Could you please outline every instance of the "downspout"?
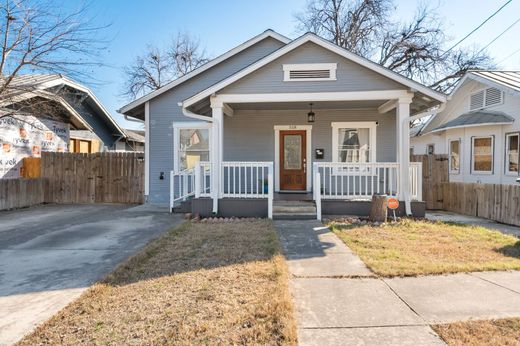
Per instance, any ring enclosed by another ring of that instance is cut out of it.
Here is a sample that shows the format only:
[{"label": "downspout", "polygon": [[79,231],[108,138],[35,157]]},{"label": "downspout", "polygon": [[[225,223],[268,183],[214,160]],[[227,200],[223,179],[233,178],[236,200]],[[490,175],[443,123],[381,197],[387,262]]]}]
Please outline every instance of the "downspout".
[{"label": "downspout", "polygon": [[194,113],[190,111],[184,107],[182,102],[180,102],[179,101],[178,106],[181,107],[183,115],[184,115],[187,117],[195,119],[200,120],[211,122],[213,122],[213,118],[211,117],[206,116]]}]

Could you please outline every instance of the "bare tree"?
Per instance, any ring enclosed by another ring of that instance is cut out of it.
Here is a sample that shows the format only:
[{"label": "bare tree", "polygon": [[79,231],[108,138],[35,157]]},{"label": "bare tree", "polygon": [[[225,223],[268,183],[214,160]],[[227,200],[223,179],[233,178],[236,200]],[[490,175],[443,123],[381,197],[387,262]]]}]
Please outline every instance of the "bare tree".
[{"label": "bare tree", "polygon": [[104,48],[104,41],[97,39],[97,33],[105,27],[94,26],[88,21],[87,7],[83,6],[71,12],[64,13],[59,5],[52,2],[33,0],[1,0],[0,11],[0,117],[16,117],[22,122],[24,118],[22,114],[29,114],[36,109],[41,114],[53,115],[63,113],[63,106],[60,93],[67,92],[61,89],[49,90],[40,90],[28,74],[35,73],[55,73],[64,74],[79,80],[91,80],[91,68],[102,65],[97,61],[100,49]]},{"label": "bare tree", "polygon": [[135,98],[148,92],[159,89],[163,85],[192,71],[209,61],[203,48],[201,48],[199,40],[192,37],[186,33],[179,33],[172,40],[170,44],[163,50],[151,45],[147,46],[146,50],[143,55],[137,56],[131,65],[124,67],[123,72],[126,79],[124,86],[123,95],[127,96],[131,98]]},{"label": "bare tree", "polygon": [[445,45],[447,41],[441,21],[436,14],[436,10],[422,5],[418,8],[416,15],[409,21],[397,22],[391,20],[395,8],[392,0],[309,0],[304,11],[296,15],[299,30],[313,32],[353,52],[379,63],[388,68],[439,90],[448,91],[466,70],[471,69],[484,69],[493,67],[493,60],[484,52],[475,50],[468,53],[466,49],[451,50],[447,51]]}]

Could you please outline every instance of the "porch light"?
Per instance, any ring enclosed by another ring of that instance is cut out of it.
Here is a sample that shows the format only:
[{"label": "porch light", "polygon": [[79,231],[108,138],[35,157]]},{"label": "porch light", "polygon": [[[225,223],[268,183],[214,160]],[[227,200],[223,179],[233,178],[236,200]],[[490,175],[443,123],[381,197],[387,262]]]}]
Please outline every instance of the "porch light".
[{"label": "porch light", "polygon": [[314,123],[315,121],[315,114],[312,109],[313,103],[308,104],[310,105],[310,110],[307,114],[308,122],[310,123]]}]

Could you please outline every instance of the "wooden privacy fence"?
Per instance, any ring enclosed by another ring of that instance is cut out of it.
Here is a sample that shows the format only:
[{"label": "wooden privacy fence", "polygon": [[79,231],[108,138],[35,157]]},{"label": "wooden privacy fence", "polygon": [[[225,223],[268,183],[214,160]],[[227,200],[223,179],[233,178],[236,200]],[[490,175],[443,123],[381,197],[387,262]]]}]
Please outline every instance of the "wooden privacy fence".
[{"label": "wooden privacy fence", "polygon": [[448,159],[447,155],[414,155],[410,157],[412,162],[422,162],[422,169],[423,179],[422,190],[423,201],[425,201],[427,209],[443,209],[443,199],[442,184],[449,181],[448,168]]},{"label": "wooden privacy fence", "polygon": [[19,208],[45,203],[119,203],[138,204],[144,202],[144,157],[142,153],[121,153],[110,152],[106,153],[85,154],[73,153],[42,153],[41,159],[31,159],[24,165],[26,176],[32,178],[8,179],[0,179],[0,210]]},{"label": "wooden privacy fence", "polygon": [[520,186],[514,185],[488,184],[464,183],[446,182],[442,184],[443,205],[442,209],[467,215],[481,217],[494,220],[500,222],[520,226]]},{"label": "wooden privacy fence", "polygon": [[71,153],[42,153],[41,164],[41,176],[44,180],[45,202],[52,203],[144,203],[144,165],[143,154],[131,153],[108,152],[91,154]]},{"label": "wooden privacy fence", "polygon": [[21,178],[19,179],[0,179],[0,210],[23,208],[44,203],[44,179],[37,178],[35,179],[29,179]]}]

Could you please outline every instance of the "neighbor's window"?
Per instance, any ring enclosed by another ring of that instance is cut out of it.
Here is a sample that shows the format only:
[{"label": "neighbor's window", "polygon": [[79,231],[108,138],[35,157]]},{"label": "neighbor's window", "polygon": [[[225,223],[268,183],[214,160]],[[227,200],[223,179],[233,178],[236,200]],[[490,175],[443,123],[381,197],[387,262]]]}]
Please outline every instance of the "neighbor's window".
[{"label": "neighbor's window", "polygon": [[179,171],[187,169],[193,168],[197,162],[204,161],[209,161],[209,129],[189,129],[181,128],[179,131],[179,151],[178,153],[179,163],[178,167]]},{"label": "neighbor's window", "polygon": [[358,123],[332,123],[333,131],[333,159],[337,162],[355,163],[362,162],[371,162],[375,161],[375,129],[377,124],[369,122]]},{"label": "neighbor's window", "polygon": [[486,137],[472,137],[472,171],[475,173],[492,173],[493,169],[493,136],[488,136]]},{"label": "neighbor's window", "polygon": [[518,174],[519,172],[520,143],[519,139],[520,135],[518,132],[513,134],[506,134],[506,174]]},{"label": "neighbor's window", "polygon": [[450,151],[450,155],[449,162],[450,172],[455,173],[459,173],[460,167],[460,140],[452,140],[449,145]]}]

